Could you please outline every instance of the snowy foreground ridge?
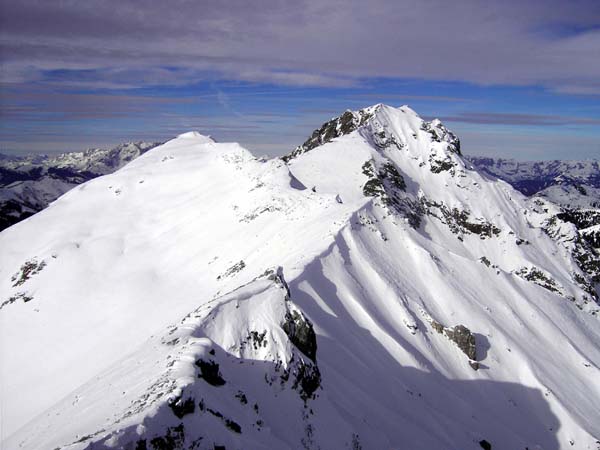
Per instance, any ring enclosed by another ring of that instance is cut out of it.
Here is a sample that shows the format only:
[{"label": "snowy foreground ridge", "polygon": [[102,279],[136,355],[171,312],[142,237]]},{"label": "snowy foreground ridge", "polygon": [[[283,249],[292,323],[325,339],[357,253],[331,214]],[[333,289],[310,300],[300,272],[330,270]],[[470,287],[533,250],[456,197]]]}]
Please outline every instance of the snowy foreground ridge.
[{"label": "snowy foreground ridge", "polygon": [[412,109],[378,105],[356,112],[347,112],[320,127],[305,143],[283,159],[261,160],[237,144],[219,143],[192,131],[153,149],[116,172],[78,186],[34,216],[0,233],[0,344],[2,449],[360,449],[600,449],[600,330],[597,252],[572,224],[560,220],[559,207],[538,196],[528,199],[506,183],[481,174],[462,159],[459,140],[438,121],[424,122]]}]

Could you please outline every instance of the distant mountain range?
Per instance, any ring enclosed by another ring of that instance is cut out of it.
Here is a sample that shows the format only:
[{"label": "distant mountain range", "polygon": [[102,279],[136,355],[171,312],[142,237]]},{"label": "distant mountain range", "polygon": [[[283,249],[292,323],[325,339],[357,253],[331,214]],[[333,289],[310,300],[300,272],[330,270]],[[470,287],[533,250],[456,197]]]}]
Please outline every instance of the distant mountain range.
[{"label": "distant mountain range", "polygon": [[543,161],[518,161],[511,159],[507,159],[471,156],[464,157],[482,172],[506,181],[519,191],[529,196],[537,194],[568,208],[577,207],[585,207],[600,208],[600,161],[596,160],[574,161],[557,160]]},{"label": "distant mountain range", "polygon": [[466,160],[483,173],[502,179],[526,195],[547,199],[562,208],[560,217],[576,226],[581,237],[595,247],[600,247],[600,161],[596,160],[576,161],[530,161],[524,162],[508,159],[496,159],[492,158],[467,156]]},{"label": "distant mountain range", "polygon": [[81,152],[64,153],[57,156],[35,155],[22,157],[0,154],[0,231],[28,217],[45,208],[60,196],[76,186],[99,176],[113,172],[152,148],[160,144],[156,142],[133,142],[120,145],[110,149],[91,149]]}]

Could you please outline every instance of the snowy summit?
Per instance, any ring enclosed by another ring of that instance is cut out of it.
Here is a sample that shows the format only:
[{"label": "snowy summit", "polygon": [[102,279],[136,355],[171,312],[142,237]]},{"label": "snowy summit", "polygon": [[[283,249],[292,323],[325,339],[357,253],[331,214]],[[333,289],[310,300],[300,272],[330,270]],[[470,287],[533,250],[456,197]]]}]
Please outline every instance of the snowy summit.
[{"label": "snowy summit", "polygon": [[438,120],[425,122],[411,108],[377,105],[358,111],[348,111],[319,127],[304,144],[283,158],[263,160],[235,143],[220,143],[192,131],[148,151],[115,172],[87,182],[66,193],[46,209],[0,233],[0,338],[3,449],[318,449],[597,449],[600,436],[600,307],[599,300],[600,260],[594,246],[560,215],[560,208],[543,197],[528,198],[507,184],[480,172],[463,159],[459,139]]}]

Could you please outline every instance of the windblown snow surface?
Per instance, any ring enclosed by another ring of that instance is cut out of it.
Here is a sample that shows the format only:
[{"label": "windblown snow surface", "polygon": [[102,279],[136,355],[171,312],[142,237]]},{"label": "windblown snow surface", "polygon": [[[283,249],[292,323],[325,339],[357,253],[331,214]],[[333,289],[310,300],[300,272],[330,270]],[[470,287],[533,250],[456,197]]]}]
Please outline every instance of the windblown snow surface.
[{"label": "windblown snow surface", "polygon": [[74,187],[93,178],[113,172],[140,155],[159,144],[160,143],[134,142],[120,145],[111,149],[91,149],[81,152],[65,153],[52,157],[46,155],[12,156],[0,154],[0,231],[28,217],[45,208],[50,203]]},{"label": "windblown snow surface", "polygon": [[578,240],[576,227],[557,218],[558,208],[541,198],[528,199],[504,182],[485,177],[462,160],[459,140],[438,121],[424,122],[410,109],[378,105],[331,120],[285,159],[259,160],[238,144],[218,143],[195,132],[187,133],[148,152],[116,172],[80,185],[34,216],[0,233],[0,338],[3,449],[323,449],[599,449],[600,432],[600,332],[597,285],[589,266],[598,258],[594,249]]}]

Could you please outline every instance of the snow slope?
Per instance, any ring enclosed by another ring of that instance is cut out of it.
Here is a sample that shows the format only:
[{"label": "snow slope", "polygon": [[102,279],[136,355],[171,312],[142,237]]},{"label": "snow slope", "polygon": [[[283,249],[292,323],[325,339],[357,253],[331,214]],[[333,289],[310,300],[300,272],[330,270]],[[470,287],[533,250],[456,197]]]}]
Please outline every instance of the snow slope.
[{"label": "snow slope", "polygon": [[32,215],[75,186],[96,177],[113,172],[160,143],[137,142],[122,144],[111,149],[91,149],[81,152],[64,153],[54,157],[50,157],[46,155],[36,155],[24,157],[13,157],[6,155],[0,155],[0,230],[4,229],[11,225]]},{"label": "snow slope", "polygon": [[529,200],[506,183],[480,174],[462,159],[459,140],[438,121],[424,122],[411,108],[378,105],[332,119],[283,160],[259,160],[237,144],[219,144],[197,133],[187,133],[154,149],[113,174],[94,179],[70,191],[41,213],[0,233],[0,337],[2,396],[2,448],[289,448],[438,449],[598,448],[600,417],[598,286],[593,270],[598,254],[577,237],[575,226],[560,219],[560,208],[539,198]]}]

